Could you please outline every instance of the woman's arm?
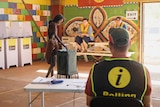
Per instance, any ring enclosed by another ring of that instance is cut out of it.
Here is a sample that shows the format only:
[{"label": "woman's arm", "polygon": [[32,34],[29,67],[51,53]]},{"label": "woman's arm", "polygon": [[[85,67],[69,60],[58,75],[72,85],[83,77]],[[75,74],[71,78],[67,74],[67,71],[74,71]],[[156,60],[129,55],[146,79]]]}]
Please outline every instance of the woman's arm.
[{"label": "woman's arm", "polygon": [[57,38],[58,43],[59,43],[65,47],[67,51],[69,49],[65,46],[57,35],[55,35],[56,40]]},{"label": "woman's arm", "polygon": [[67,50],[67,48],[62,42],[58,36],[57,33],[58,29],[57,31],[57,25],[54,23],[52,23],[52,31],[53,29],[52,33],[53,31],[52,36],[53,34],[56,40],[57,38],[58,43],[59,43],[65,47]]}]

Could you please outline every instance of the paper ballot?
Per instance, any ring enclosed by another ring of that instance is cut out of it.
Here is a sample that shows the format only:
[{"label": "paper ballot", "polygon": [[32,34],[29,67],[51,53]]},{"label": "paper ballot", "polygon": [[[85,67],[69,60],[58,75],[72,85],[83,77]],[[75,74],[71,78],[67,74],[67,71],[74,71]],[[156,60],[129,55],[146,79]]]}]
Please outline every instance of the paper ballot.
[{"label": "paper ballot", "polygon": [[55,77],[48,78],[40,77],[40,76],[36,78],[30,83],[37,84],[47,84],[51,83],[51,81],[55,80]]}]

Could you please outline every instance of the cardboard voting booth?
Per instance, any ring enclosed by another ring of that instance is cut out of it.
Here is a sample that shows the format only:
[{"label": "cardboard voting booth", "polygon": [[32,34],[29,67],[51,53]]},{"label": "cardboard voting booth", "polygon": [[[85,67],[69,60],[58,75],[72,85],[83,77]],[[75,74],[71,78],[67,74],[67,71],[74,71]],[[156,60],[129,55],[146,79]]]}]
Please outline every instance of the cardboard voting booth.
[{"label": "cardboard voting booth", "polygon": [[18,38],[18,63],[19,66],[24,66],[26,64],[32,64],[32,59],[31,44],[31,38],[29,38],[33,35],[32,33],[31,22],[12,22],[11,25],[10,30],[9,37],[16,38]]},{"label": "cardboard voting booth", "polygon": [[10,30],[10,22],[0,22],[0,37],[1,39],[8,38]]},{"label": "cardboard voting booth", "polygon": [[5,61],[4,48],[4,40],[2,39],[0,39],[0,68],[5,69]]},{"label": "cardboard voting booth", "polygon": [[18,38],[18,47],[19,59],[18,57],[19,62],[19,66],[24,66],[26,64],[32,64],[32,54],[31,49],[32,51],[31,46],[31,36],[33,35],[32,32],[31,23],[29,22],[22,22],[20,24],[20,22],[18,23],[19,25],[22,29],[21,28],[21,33],[19,34],[22,34],[17,36],[21,38]]},{"label": "cardboard voting booth", "polygon": [[23,27],[22,22],[11,22],[10,26],[11,24],[9,35],[10,38],[15,38],[22,37],[22,31]]},{"label": "cardboard voting booth", "polygon": [[10,30],[10,22],[0,22],[0,68],[5,69],[5,61],[6,63],[5,58],[5,52],[4,39],[7,38],[8,38]]},{"label": "cardboard voting booth", "polygon": [[[3,66],[5,66],[5,68],[9,68],[11,66],[24,66],[24,64],[32,64],[32,60],[31,43],[31,36],[33,35],[32,32],[31,22],[25,21],[27,22],[0,22],[0,29],[1,27],[0,35],[0,39],[3,39],[0,42],[0,57],[3,57],[4,61],[2,59],[0,63],[0,67],[2,66],[4,68]],[[3,65],[4,63],[6,65]],[[3,64],[1,64],[2,62]]]},{"label": "cardboard voting booth", "polygon": [[33,36],[32,31],[31,22],[24,22],[22,23],[23,27],[22,32],[22,37],[29,37]]},{"label": "cardboard voting booth", "polygon": [[24,37],[30,37],[34,34],[32,34],[31,22],[12,22],[11,25],[9,35],[9,37],[15,38]]},{"label": "cardboard voting booth", "polygon": [[12,66],[14,66],[18,67],[18,43],[17,38],[12,38],[10,39],[6,39],[4,40],[5,44],[5,59],[6,63],[5,61],[6,65],[6,68],[8,68]]}]

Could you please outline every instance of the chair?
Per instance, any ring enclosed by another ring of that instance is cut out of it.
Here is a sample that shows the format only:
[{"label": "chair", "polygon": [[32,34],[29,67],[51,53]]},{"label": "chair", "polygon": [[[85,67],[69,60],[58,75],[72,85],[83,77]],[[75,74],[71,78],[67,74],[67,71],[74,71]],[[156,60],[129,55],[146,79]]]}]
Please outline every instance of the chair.
[{"label": "chair", "polygon": [[143,107],[143,104],[140,100],[131,98],[118,98],[112,97],[114,98],[102,97],[96,97],[92,99],[90,105],[90,107]]}]

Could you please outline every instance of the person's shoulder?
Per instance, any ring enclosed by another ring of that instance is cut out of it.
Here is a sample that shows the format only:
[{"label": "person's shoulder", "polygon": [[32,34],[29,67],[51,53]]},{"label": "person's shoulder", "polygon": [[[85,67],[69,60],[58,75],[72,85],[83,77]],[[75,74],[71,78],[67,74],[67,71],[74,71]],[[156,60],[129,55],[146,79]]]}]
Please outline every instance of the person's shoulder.
[{"label": "person's shoulder", "polygon": [[137,64],[141,65],[143,64],[139,62],[134,60],[129,60]]},{"label": "person's shoulder", "polygon": [[92,25],[88,24],[90,25],[88,26],[92,28]]},{"label": "person's shoulder", "polygon": [[49,23],[50,26],[54,26],[55,25],[55,21],[54,23],[53,21]]},{"label": "person's shoulder", "polygon": [[101,66],[106,63],[106,60],[101,60],[103,61],[96,62],[95,65],[96,66]]},{"label": "person's shoulder", "polygon": [[130,62],[132,62],[135,67],[143,67],[144,65],[143,64],[139,62],[134,60],[130,60]]},{"label": "person's shoulder", "polygon": [[125,27],[127,27],[127,24],[124,22],[122,22],[122,25]]},{"label": "person's shoulder", "polygon": [[88,26],[92,27],[93,26],[89,23],[88,22]]}]

